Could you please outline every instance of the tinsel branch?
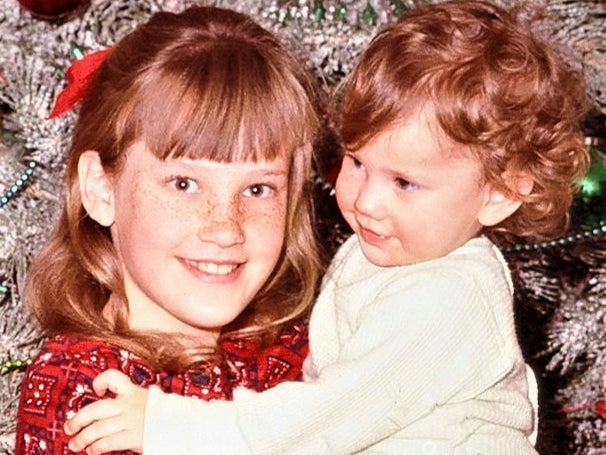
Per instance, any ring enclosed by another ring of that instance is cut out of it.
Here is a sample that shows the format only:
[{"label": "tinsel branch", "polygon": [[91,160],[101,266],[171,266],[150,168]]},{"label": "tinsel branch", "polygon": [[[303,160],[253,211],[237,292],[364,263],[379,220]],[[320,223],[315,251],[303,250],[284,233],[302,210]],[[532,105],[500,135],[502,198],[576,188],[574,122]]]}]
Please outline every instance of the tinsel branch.
[{"label": "tinsel branch", "polygon": [[538,374],[538,380],[541,391],[538,447],[543,454],[604,454],[604,443],[606,436],[606,391],[603,383],[606,370],[606,251],[606,233],[575,237],[554,247],[529,251],[510,252],[507,256],[516,284],[516,304],[518,323],[518,332],[527,360]]}]

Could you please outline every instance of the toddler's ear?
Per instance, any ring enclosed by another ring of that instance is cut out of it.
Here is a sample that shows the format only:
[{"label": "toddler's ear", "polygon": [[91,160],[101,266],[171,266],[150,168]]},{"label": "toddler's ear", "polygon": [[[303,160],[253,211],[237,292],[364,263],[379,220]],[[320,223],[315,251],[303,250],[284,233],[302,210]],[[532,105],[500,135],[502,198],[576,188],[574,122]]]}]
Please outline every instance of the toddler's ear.
[{"label": "toddler's ear", "polygon": [[[509,194],[489,186],[486,201],[478,215],[478,221],[484,226],[494,226],[507,218],[515,212],[521,205],[522,201]],[[533,180],[526,175],[519,174],[514,177],[510,177],[506,179],[511,189],[513,194],[527,195],[531,193],[533,186]]]},{"label": "toddler's ear", "polygon": [[87,151],[81,154],[78,164],[78,174],[82,203],[89,216],[100,224],[107,227],[111,226],[114,221],[114,198],[112,182],[103,168],[99,154],[94,151]]}]

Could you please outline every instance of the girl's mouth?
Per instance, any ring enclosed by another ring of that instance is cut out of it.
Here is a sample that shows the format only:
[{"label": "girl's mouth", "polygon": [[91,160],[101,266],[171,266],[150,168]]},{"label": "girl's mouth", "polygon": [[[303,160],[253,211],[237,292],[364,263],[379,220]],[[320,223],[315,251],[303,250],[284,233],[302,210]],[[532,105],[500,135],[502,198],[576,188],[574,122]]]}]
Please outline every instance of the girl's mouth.
[{"label": "girl's mouth", "polygon": [[206,274],[223,276],[228,275],[234,272],[239,266],[239,264],[222,264],[211,262],[196,261],[188,260],[183,261],[190,267],[196,269],[201,272]]}]

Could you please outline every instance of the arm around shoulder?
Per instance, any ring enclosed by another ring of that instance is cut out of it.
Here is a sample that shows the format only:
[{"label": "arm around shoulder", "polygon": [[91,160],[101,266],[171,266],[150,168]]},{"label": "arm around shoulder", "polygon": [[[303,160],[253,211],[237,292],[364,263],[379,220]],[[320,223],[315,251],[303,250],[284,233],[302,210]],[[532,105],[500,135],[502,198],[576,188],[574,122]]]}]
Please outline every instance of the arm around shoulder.
[{"label": "arm around shoulder", "polygon": [[246,455],[251,453],[238,428],[236,409],[230,402],[215,401],[210,403],[196,398],[166,393],[155,386],[151,386],[149,391],[145,414],[145,422],[143,447],[145,455],[164,455],[168,453],[175,453],[177,446],[179,455],[198,455],[208,449],[214,455]]}]

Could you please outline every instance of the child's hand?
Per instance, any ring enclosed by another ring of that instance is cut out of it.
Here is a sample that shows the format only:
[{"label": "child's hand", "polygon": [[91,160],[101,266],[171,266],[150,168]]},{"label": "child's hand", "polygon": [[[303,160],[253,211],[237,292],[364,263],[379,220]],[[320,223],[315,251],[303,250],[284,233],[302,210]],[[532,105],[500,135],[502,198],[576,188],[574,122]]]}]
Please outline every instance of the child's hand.
[{"label": "child's hand", "polygon": [[107,370],[96,377],[93,382],[93,389],[98,396],[104,396],[108,390],[115,394],[115,398],[103,399],[84,407],[72,418],[66,422],[64,430],[67,435],[76,435],[69,441],[69,449],[75,452],[85,450],[90,455],[95,455],[117,450],[132,450],[142,453],[144,416],[148,390],[134,385],[127,376],[116,370]]}]

